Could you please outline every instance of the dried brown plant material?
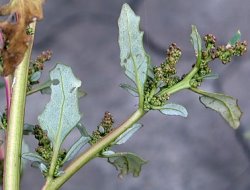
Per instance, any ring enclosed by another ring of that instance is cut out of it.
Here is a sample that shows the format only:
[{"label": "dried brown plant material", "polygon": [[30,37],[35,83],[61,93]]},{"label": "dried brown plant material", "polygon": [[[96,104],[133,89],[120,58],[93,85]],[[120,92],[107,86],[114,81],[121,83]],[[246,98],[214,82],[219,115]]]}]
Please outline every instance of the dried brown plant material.
[{"label": "dried brown plant material", "polygon": [[17,65],[21,63],[22,60],[30,42],[31,36],[26,33],[26,30],[29,24],[35,20],[39,20],[43,18],[43,6],[44,0],[10,0],[9,3],[0,7],[0,16],[9,16],[6,20],[0,22],[0,33],[2,33],[4,43],[3,47],[0,47],[0,53],[3,58],[3,75],[5,76],[9,75],[13,73]]}]

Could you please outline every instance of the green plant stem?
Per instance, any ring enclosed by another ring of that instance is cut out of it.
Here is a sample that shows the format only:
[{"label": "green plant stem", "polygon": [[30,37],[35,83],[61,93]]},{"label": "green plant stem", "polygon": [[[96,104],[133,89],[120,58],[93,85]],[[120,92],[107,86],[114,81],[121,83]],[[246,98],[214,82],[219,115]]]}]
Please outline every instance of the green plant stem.
[{"label": "green plant stem", "polygon": [[[21,162],[22,138],[23,132],[24,120],[26,97],[27,83],[30,58],[31,53],[32,49],[34,36],[32,36],[29,46],[21,63],[17,67],[14,76],[14,80],[15,82],[13,86],[13,91],[11,101],[10,113],[7,131],[6,154],[5,160],[4,177],[4,190],[19,190],[20,186]],[[31,26],[35,32],[35,22],[31,24]]]},{"label": "green plant stem", "polygon": [[192,78],[198,71],[199,70],[197,66],[194,66],[194,67],[186,77],[181,81],[175,85],[169,88],[164,89],[162,90],[158,93],[156,94],[159,96],[166,94],[170,95],[171,94],[176,93],[176,92],[181,90],[190,88],[191,87],[190,85],[190,81]]},{"label": "green plant stem", "polygon": [[54,190],[58,189],[70,178],[83,166],[98,155],[101,150],[102,150],[111,143],[119,136],[123,133],[128,129],[142,117],[147,113],[141,109],[139,109],[131,115],[125,122],[113,131],[98,142],[92,146],[83,153],[68,166],[65,170],[63,175],[59,177],[54,179],[50,178],[47,179],[46,183],[43,188],[43,190]]}]

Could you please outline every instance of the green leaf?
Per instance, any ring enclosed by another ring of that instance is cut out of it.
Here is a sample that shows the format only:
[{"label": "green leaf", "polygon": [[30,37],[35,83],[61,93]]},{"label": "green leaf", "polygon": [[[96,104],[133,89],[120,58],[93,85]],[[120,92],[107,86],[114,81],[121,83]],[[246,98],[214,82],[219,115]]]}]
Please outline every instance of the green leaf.
[{"label": "green leaf", "polygon": [[159,110],[160,112],[166,115],[177,116],[187,117],[188,116],[188,112],[187,112],[186,108],[181,105],[172,103],[169,103],[165,105],[160,109]]},{"label": "green leaf", "polygon": [[136,97],[138,97],[138,90],[132,86],[128,84],[120,84],[120,87],[124,89],[132,95]]},{"label": "green leaf", "polygon": [[119,177],[122,177],[126,175],[131,174],[135,177],[139,176],[139,175],[141,171],[142,165],[146,164],[147,162],[135,154],[127,152],[122,152],[118,153],[110,154],[108,157],[108,162],[114,166],[120,173],[119,172]]},{"label": "green leaf", "polygon": [[44,174],[48,172],[48,168],[45,164],[38,161],[33,161],[35,162],[32,162],[31,166],[37,168],[39,168],[42,174],[43,173]]},{"label": "green leaf", "polygon": [[5,84],[0,82],[0,89],[5,87]]},{"label": "green leaf", "polygon": [[238,42],[241,40],[241,32],[238,30],[234,36],[230,39],[227,45],[228,46],[233,46]]},{"label": "green leaf", "polygon": [[141,124],[135,123],[137,124],[135,124],[130,128],[128,129],[117,138],[112,144],[115,145],[119,145],[125,143],[134,133],[140,129],[143,125]]},{"label": "green leaf", "polygon": [[22,158],[30,161],[35,162],[46,163],[46,162],[41,156],[36,153],[28,152],[26,152],[22,154]]},{"label": "green leaf", "polygon": [[219,75],[215,73],[210,73],[212,74],[209,74],[203,77],[203,79],[208,80],[212,80],[220,78],[219,77]]},{"label": "green leaf", "polygon": [[139,31],[139,26],[140,18],[137,16],[135,14],[128,4],[124,4],[122,8],[118,23],[119,29],[119,39],[120,53],[121,65],[124,69],[126,74],[137,86],[138,92],[140,97],[142,97],[144,92],[144,84],[146,80],[148,72],[148,67],[150,60],[149,56],[146,53],[143,46],[143,32]]},{"label": "green leaf", "polygon": [[24,135],[28,135],[32,133],[33,133],[34,128],[35,126],[31,124],[25,123],[24,126],[23,133]]},{"label": "green leaf", "polygon": [[196,26],[192,25],[191,40],[191,42],[194,48],[197,59],[198,58],[197,60],[200,60],[201,56],[202,46],[201,38],[197,30]]},{"label": "green leaf", "polygon": [[80,123],[79,122],[76,126],[79,131],[81,135],[82,136],[86,137],[90,137],[90,136],[87,131],[85,127],[83,127],[85,126]]},{"label": "green leaf", "polygon": [[79,121],[81,117],[78,106],[78,89],[81,85],[81,81],[76,78],[72,72],[71,68],[62,64],[58,64],[50,73],[51,82],[56,79],[60,83],[55,85],[53,83],[51,86],[51,90],[52,90],[50,102],[46,105],[45,109],[41,115],[39,115],[38,120],[41,127],[48,132],[48,136],[52,143],[54,148],[55,147],[59,148],[65,138],[76,125]]},{"label": "green leaf", "polygon": [[83,146],[84,146],[89,142],[90,138],[90,137],[87,136],[83,136],[79,138],[72,146],[67,153],[66,156],[63,161],[62,164],[74,158]]},{"label": "green leaf", "polygon": [[40,71],[36,71],[38,72],[33,73],[31,76],[30,80],[33,82],[38,81],[40,79],[42,72]]},{"label": "green leaf", "polygon": [[198,92],[204,96],[202,96],[200,98],[201,103],[207,108],[208,108],[212,109],[220,113],[221,115],[228,123],[232,128],[236,129],[238,128],[240,124],[240,120],[242,113],[237,103],[237,100],[232,97],[224,95],[225,94],[211,93],[207,92],[198,90],[200,91]]},{"label": "green leaf", "polygon": [[106,157],[108,157],[114,154],[115,154],[115,152],[110,150],[102,152],[102,155]]}]

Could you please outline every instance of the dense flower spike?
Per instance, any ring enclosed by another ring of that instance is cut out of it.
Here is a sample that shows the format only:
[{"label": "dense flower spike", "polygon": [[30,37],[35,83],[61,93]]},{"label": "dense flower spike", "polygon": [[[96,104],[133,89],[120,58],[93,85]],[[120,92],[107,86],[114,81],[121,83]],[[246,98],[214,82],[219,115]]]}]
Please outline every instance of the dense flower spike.
[{"label": "dense flower spike", "polygon": [[39,80],[41,75],[41,71],[43,70],[45,62],[50,61],[50,60],[52,56],[52,51],[50,50],[46,50],[48,51],[43,51],[35,60],[31,61],[29,69],[28,81],[27,86],[27,91],[30,91],[34,85],[39,83]]},{"label": "dense flower spike", "polygon": [[[36,148],[36,152],[49,164],[51,161],[53,153],[53,149],[51,145],[51,142],[48,137],[46,132],[42,130],[42,128],[38,125],[37,124],[34,128],[34,129],[33,133],[35,137],[38,141],[38,147]],[[66,150],[61,150],[58,157],[56,168],[54,175],[56,177],[59,172],[61,167],[62,167],[62,163],[67,153]],[[47,173],[43,173],[44,176],[46,176],[49,174]]]},{"label": "dense flower spike", "polygon": [[97,130],[95,130],[92,134],[90,142],[91,144],[95,144],[97,142],[103,137],[110,133],[113,129],[114,120],[110,112],[105,112],[104,116],[100,124],[98,125]]}]

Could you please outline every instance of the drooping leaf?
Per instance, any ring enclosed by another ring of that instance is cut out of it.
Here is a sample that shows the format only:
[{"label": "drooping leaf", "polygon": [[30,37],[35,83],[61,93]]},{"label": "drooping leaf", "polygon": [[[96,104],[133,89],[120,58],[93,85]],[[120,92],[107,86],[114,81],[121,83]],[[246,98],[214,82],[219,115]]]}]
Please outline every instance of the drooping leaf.
[{"label": "drooping leaf", "polygon": [[[20,63],[23,58],[28,46],[27,45],[30,40],[30,36],[26,32],[28,25],[36,19],[39,20],[43,18],[43,12],[42,8],[44,0],[11,0],[8,4],[0,6],[0,15],[9,17],[5,20],[0,22],[0,26],[1,30],[0,35],[0,49],[2,50],[2,54],[4,65],[4,69],[3,74],[6,76],[14,72],[16,66]],[[14,22],[13,20],[14,17]]]},{"label": "drooping leaf", "polygon": [[241,32],[238,30],[234,35],[229,41],[227,45],[228,46],[233,46],[238,42],[241,40]]},{"label": "drooping leaf", "polygon": [[35,162],[46,163],[46,162],[41,156],[36,153],[29,152],[25,152],[22,154],[22,158],[30,161]]},{"label": "drooping leaf", "polygon": [[115,145],[119,145],[124,143],[137,131],[144,125],[138,123],[134,124],[131,128],[128,129],[117,138],[112,144]]},{"label": "drooping leaf", "polygon": [[144,160],[137,155],[133,153],[125,152],[118,152],[120,153],[116,153],[108,155],[108,162],[114,166],[119,172],[119,177],[122,177],[126,175],[131,174],[135,177],[139,176],[141,171],[142,165],[146,164],[148,162]]},{"label": "drooping leaf", "polygon": [[35,168],[39,168],[42,174],[43,173],[44,174],[48,172],[48,168],[44,163],[37,161],[33,161],[35,162],[32,162],[31,166]]},{"label": "drooping leaf", "polygon": [[196,26],[192,25],[191,40],[191,42],[194,48],[197,59],[198,61],[201,57],[202,45],[201,38],[197,30]]},{"label": "drooping leaf", "polygon": [[187,117],[188,116],[188,112],[187,112],[186,108],[181,105],[172,103],[169,103],[165,105],[160,109],[159,110],[160,112],[166,115],[177,116]]},{"label": "drooping leaf", "polygon": [[143,95],[144,84],[146,80],[148,72],[148,67],[150,59],[144,50],[142,38],[144,33],[139,30],[139,26],[140,18],[137,16],[135,14],[128,4],[124,4],[122,8],[118,23],[119,27],[119,39],[120,53],[121,65],[124,69],[126,74],[136,85],[138,90],[139,96]]},{"label": "drooping leaf", "polygon": [[132,86],[128,84],[120,84],[120,87],[124,89],[132,95],[136,97],[138,97],[138,90]]},{"label": "drooping leaf", "polygon": [[76,125],[79,121],[81,117],[78,107],[78,101],[77,92],[82,82],[76,78],[72,72],[71,68],[62,64],[58,64],[50,73],[50,77],[52,81],[56,79],[59,81],[59,84],[51,85],[51,90],[52,90],[50,102],[47,104],[45,109],[41,115],[39,115],[38,120],[40,125],[42,129],[48,131],[48,136],[52,143],[53,147],[57,145],[61,145],[64,139],[69,133]]},{"label": "drooping leaf", "polygon": [[212,93],[201,91],[200,94],[204,95],[200,97],[200,100],[202,104],[206,107],[214,110],[218,112],[228,123],[232,128],[236,129],[238,128],[240,124],[240,120],[242,113],[237,103],[237,100],[232,97],[224,95],[225,94]]},{"label": "drooping leaf", "polygon": [[67,153],[65,158],[64,159],[62,163],[64,163],[74,158],[83,146],[84,146],[89,142],[90,138],[91,137],[85,136],[83,136],[79,138],[72,146]]}]

